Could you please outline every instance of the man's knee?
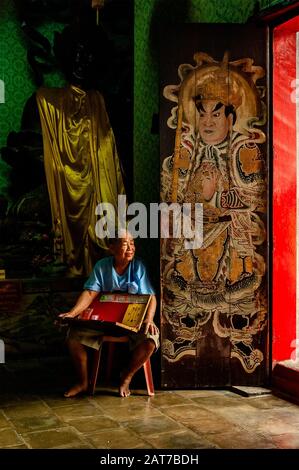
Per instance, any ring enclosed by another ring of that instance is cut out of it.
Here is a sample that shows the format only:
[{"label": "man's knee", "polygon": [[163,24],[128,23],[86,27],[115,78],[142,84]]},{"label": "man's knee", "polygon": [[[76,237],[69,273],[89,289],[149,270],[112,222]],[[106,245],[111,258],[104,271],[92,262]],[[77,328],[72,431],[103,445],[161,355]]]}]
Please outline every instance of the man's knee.
[{"label": "man's knee", "polygon": [[73,338],[69,338],[67,341],[67,344],[70,351],[74,353],[80,354],[80,353],[82,354],[86,352],[86,349],[84,345],[78,340]]},{"label": "man's knee", "polygon": [[146,338],[141,344],[140,342],[140,348],[144,350],[148,355],[150,355],[155,351],[156,347],[155,341],[154,340],[150,338]]}]

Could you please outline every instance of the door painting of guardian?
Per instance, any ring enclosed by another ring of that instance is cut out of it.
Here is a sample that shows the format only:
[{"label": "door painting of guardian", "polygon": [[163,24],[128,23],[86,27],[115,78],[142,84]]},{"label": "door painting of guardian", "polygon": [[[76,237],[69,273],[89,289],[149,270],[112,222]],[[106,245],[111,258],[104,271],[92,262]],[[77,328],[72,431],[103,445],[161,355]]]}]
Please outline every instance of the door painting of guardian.
[{"label": "door painting of guardian", "polygon": [[267,30],[247,25],[197,25],[183,26],[163,33],[164,40],[161,49],[161,67],[160,143],[161,157],[161,202],[203,204],[203,241],[200,247],[186,248],[184,235],[161,239],[161,283],[162,387],[177,388],[236,385],[262,385],[266,383],[268,366],[267,253],[267,133]]}]

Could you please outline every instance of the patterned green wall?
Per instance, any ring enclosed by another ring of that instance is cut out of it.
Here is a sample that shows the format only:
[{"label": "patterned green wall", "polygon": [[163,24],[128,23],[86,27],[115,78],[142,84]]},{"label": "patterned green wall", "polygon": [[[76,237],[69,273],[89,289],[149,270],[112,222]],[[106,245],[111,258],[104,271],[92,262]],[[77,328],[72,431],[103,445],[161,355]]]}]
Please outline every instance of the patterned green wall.
[{"label": "patterned green wall", "polygon": [[289,4],[294,2],[294,0],[259,0],[260,8],[262,10],[281,4],[281,6],[285,6]]},{"label": "patterned green wall", "polygon": [[[7,135],[9,131],[19,126],[22,108],[25,102],[26,96],[31,94],[33,90],[26,61],[26,51],[20,40],[18,26],[16,22],[14,8],[11,0],[5,0],[1,2],[0,13],[0,36],[1,40],[0,59],[0,79],[3,80],[5,89],[5,103],[0,104],[0,144],[1,148],[5,144]],[[8,167],[4,162],[0,161],[0,194],[6,186],[6,179],[8,172]]]},{"label": "patterned green wall", "polygon": [[[1,0],[0,7],[0,80],[4,81],[5,93],[5,103],[0,103],[0,148],[5,145],[8,133],[13,130],[17,131],[20,129],[20,125],[23,108],[26,101],[36,88],[32,80],[30,67],[27,62],[27,55],[26,41],[23,35],[14,5],[13,0]],[[7,180],[9,171],[9,167],[0,159],[0,194],[6,194]],[[61,31],[62,24],[52,23],[43,25],[39,30],[52,42],[54,30]],[[48,86],[60,86],[63,80],[59,73],[53,73],[50,75],[46,76],[45,84]]]}]

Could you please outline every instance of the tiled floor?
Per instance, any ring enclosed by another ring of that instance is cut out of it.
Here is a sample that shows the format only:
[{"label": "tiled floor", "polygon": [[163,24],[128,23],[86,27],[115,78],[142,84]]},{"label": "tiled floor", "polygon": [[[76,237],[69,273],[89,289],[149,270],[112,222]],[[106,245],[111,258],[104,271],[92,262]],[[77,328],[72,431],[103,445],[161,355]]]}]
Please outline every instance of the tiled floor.
[{"label": "tiled floor", "polygon": [[95,397],[84,396],[72,399],[63,399],[63,390],[72,378],[68,358],[51,358],[42,360],[12,361],[0,365],[1,392],[0,397],[0,448],[25,449],[23,448],[70,449],[96,448],[101,449],[261,449],[279,448],[284,449],[299,449],[299,407],[270,395],[255,397],[243,397],[226,390],[202,390],[156,391],[156,395],[150,398],[141,389],[127,398],[118,398],[116,388],[108,388],[98,387]]}]

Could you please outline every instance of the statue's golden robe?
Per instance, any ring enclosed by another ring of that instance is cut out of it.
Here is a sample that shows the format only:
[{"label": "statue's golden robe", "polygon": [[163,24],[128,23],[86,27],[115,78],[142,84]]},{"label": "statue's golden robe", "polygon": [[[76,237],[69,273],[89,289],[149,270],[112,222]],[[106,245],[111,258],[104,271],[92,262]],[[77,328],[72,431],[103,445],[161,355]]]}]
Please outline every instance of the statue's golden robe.
[{"label": "statue's golden robe", "polygon": [[104,202],[110,203],[117,209],[117,195],[125,193],[121,170],[116,148],[114,136],[105,107],[104,99],[98,91],[92,90],[86,91],[74,86],[63,88],[40,88],[37,93],[38,106],[41,119],[44,148],[44,162],[51,207],[56,246],[56,254],[69,267],[69,275],[88,275],[101,251],[107,248],[105,241],[96,237],[95,228],[97,219],[95,212],[97,204]]}]

